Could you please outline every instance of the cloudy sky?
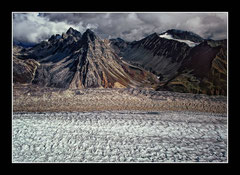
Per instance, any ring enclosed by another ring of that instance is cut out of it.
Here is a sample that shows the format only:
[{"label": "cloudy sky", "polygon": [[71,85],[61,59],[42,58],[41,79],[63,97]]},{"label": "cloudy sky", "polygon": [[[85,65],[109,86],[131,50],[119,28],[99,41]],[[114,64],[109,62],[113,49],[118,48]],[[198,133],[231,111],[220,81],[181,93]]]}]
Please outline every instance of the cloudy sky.
[{"label": "cloudy sky", "polygon": [[70,26],[82,33],[88,28],[92,30],[103,39],[108,38],[114,38],[119,37],[128,41],[138,40],[155,32],[160,33],[169,29],[177,29],[191,31],[205,38],[218,39],[227,39],[227,13],[156,13],[136,13],[132,12],[126,13],[85,13],[42,13],[32,12],[30,13],[13,13],[13,39],[17,41],[36,43],[47,39],[52,35],[65,33]]}]

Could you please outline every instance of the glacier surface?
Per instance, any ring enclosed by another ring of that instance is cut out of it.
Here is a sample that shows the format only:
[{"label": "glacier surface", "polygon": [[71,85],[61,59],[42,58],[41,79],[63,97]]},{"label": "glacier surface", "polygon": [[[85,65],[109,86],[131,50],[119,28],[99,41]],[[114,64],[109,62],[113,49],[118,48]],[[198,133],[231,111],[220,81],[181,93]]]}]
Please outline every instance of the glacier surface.
[{"label": "glacier surface", "polygon": [[120,162],[217,162],[227,162],[227,117],[223,114],[202,113],[188,112],[175,112],[169,111],[161,112],[121,111],[109,112],[111,111],[105,111],[101,112],[66,112],[24,113],[14,112],[12,120],[12,162],[19,162]]}]

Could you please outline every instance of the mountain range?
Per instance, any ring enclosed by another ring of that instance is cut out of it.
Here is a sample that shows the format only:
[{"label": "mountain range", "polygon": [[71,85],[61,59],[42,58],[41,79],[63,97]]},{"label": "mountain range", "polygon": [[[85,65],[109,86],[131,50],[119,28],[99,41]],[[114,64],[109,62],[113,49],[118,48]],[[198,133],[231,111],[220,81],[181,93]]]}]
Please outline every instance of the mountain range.
[{"label": "mountain range", "polygon": [[191,32],[172,29],[159,34],[154,33],[140,40],[131,42],[127,42],[120,38],[112,39],[101,39],[92,31],[88,29],[82,34],[73,28],[69,28],[66,33],[53,35],[46,41],[43,41],[31,47],[25,48],[14,44],[13,49],[13,83],[25,83],[51,87],[76,89],[83,88],[125,88],[129,87],[146,88],[151,88],[155,90],[163,90],[192,93],[200,93],[212,95],[227,95],[227,40],[210,40],[204,39],[198,35]]}]

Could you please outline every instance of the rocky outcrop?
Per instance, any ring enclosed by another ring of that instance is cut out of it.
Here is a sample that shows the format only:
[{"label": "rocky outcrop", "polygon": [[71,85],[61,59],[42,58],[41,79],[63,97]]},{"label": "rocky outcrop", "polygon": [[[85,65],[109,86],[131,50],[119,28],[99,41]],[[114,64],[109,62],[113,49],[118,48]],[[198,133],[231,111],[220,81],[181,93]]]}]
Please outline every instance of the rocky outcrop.
[{"label": "rocky outcrop", "polygon": [[33,59],[27,59],[27,58],[24,60],[17,58],[21,56],[26,49],[23,48],[23,47],[15,45],[13,45],[13,55],[12,59],[13,69],[13,83],[31,83],[33,80],[35,76],[36,70],[40,65],[39,62],[38,62]]},{"label": "rocky outcrop", "polygon": [[32,59],[23,60],[19,59],[14,56],[13,59],[13,83],[31,83],[33,80],[35,76],[35,73],[37,68],[40,64],[36,61]]},{"label": "rocky outcrop", "polygon": [[227,95],[227,40],[222,40],[220,41],[205,41],[192,49],[180,69],[180,73],[170,81],[163,86],[165,88],[168,90],[181,92],[200,93],[211,95]]}]

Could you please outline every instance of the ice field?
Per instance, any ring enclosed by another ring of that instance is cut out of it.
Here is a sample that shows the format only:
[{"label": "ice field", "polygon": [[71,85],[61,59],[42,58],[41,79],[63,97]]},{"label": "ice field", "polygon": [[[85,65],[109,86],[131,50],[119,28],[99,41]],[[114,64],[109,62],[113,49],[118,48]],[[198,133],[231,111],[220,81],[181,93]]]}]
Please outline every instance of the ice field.
[{"label": "ice field", "polygon": [[12,162],[98,162],[125,162],[129,163],[134,162],[206,162],[227,162],[227,116],[224,114],[185,112],[174,112],[170,111],[156,112],[126,111],[107,111],[103,112],[82,112],[20,113],[14,112],[12,120]]}]

